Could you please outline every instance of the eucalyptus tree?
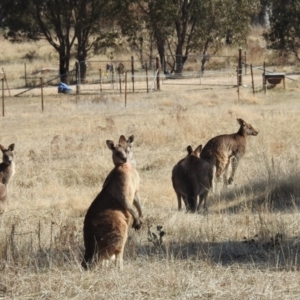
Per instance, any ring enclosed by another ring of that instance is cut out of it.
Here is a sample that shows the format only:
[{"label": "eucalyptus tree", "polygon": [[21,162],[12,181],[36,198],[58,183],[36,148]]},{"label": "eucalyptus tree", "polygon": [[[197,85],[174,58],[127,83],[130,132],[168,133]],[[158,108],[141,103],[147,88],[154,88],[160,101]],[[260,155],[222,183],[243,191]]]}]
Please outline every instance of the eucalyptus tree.
[{"label": "eucalyptus tree", "polygon": [[[139,29],[136,16],[138,11],[139,18],[154,38],[156,42],[156,47],[162,62],[167,60],[172,71],[176,73],[181,73],[183,66],[186,61],[189,54],[194,53],[200,53],[205,54],[209,51],[215,53],[221,45],[228,31],[231,31],[233,35],[232,39],[234,44],[240,44],[244,42],[250,27],[250,22],[253,15],[259,11],[260,7],[260,0],[167,0],[163,1],[157,0],[125,0],[123,4],[131,18],[127,18],[127,28],[131,28],[132,35],[138,35]],[[172,59],[165,59],[166,56]],[[126,30],[126,35],[130,32]]]},{"label": "eucalyptus tree", "polygon": [[269,0],[270,17],[269,18],[270,25],[269,26],[269,30],[264,33],[264,36],[270,49],[278,50],[282,54],[286,54],[291,53],[295,56],[298,61],[300,61],[300,0]]},{"label": "eucalyptus tree", "polygon": [[73,48],[76,46],[76,56],[79,61],[85,61],[90,51],[98,51],[101,46],[106,45],[111,41],[112,36],[109,31],[105,33],[100,27],[102,19],[108,20],[112,20],[114,15],[110,9],[114,9],[113,0],[66,0],[62,1],[56,0],[35,0],[19,1],[3,0],[5,15],[3,23],[8,28],[5,32],[5,37],[14,42],[19,42],[28,39],[46,39],[59,55],[59,72],[62,82],[67,82],[70,60]]}]

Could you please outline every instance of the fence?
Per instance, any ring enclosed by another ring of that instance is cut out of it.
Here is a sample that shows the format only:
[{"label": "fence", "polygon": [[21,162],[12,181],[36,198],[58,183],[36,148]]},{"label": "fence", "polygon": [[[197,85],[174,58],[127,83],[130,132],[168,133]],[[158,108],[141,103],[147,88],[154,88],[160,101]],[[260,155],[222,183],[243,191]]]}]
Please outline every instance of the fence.
[{"label": "fence", "polygon": [[151,62],[143,64],[135,61],[131,56],[131,60],[125,61],[124,60],[120,61],[87,61],[78,63],[76,73],[77,78],[72,80],[76,82],[77,88],[76,86],[77,93],[83,94],[92,93],[92,94],[99,93],[119,93],[150,92],[155,88],[160,89],[159,70],[159,61],[156,57],[155,63]]},{"label": "fence", "polygon": [[293,81],[298,81],[293,76],[298,74],[288,74],[281,72],[275,72],[268,69],[265,62],[260,66],[255,66],[251,64],[247,64],[243,62],[243,67],[245,71],[243,76],[241,80],[241,85],[244,87],[249,89],[254,94],[258,92],[263,91],[266,93],[268,89],[273,88],[277,85],[282,83],[283,88],[285,89],[285,80],[287,79]]},{"label": "fence", "polygon": [[[145,63],[138,62],[132,57],[128,60],[118,60],[88,61],[77,63],[73,70],[68,73],[68,77],[73,91],[79,94],[118,93],[124,95],[126,104],[128,93],[143,92],[150,92],[163,86],[172,85],[197,85],[198,88],[227,87],[237,87],[239,92],[240,87],[246,87],[254,93],[264,89],[265,91],[271,86],[265,79],[264,83],[262,74],[273,74],[263,66],[253,66],[247,63],[247,57],[240,48],[237,55],[224,56],[208,55],[191,55],[185,58],[185,62],[180,67],[181,73],[171,73],[171,68],[170,57],[166,57],[166,61],[160,66],[158,57]],[[32,66],[27,62],[22,62],[24,69],[21,73],[22,66],[20,61],[18,64],[18,69],[14,70],[17,65],[6,65],[1,62],[0,71],[0,79],[2,74],[3,79],[2,86],[2,101],[4,104],[4,94],[10,96],[19,96],[33,89],[40,89],[42,98],[43,89],[49,87],[57,87],[60,82],[60,77],[58,74],[58,68],[52,67],[36,69],[29,71]]]}]

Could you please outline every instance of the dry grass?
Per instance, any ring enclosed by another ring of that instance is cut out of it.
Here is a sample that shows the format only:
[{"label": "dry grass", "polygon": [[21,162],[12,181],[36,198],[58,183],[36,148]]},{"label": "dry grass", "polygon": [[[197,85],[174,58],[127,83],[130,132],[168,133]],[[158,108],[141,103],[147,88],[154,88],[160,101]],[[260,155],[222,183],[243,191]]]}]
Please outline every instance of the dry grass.
[{"label": "dry grass", "polygon": [[[236,90],[185,90],[164,86],[164,91],[147,94],[129,95],[128,107],[124,109],[123,97],[106,95],[103,101],[96,100],[99,96],[80,96],[76,103],[74,95],[46,95],[44,113],[40,112],[39,97],[7,98],[6,115],[2,120],[1,143],[5,145],[14,142],[16,146],[16,161],[17,171],[10,187],[10,200],[7,212],[1,217],[0,244],[2,295],[11,298],[82,298],[86,299],[103,298],[170,298],[179,299],[205,297],[216,299],[232,299],[252,297],[271,299],[297,298],[300,292],[295,285],[298,279],[299,215],[298,207],[300,198],[299,179],[299,128],[297,96],[299,89],[288,85],[285,93],[278,87],[265,94],[247,95],[243,102],[237,102]],[[85,211],[100,189],[102,183],[112,166],[110,154],[105,144],[106,139],[117,139],[120,134],[135,134],[136,141],[134,150],[142,182],[141,191],[145,221],[143,229],[139,232],[130,231],[125,257],[125,269],[122,274],[113,268],[101,269],[86,273],[81,270],[80,261],[83,249],[82,224]],[[241,117],[252,124],[259,132],[259,136],[250,138],[248,151],[239,168],[235,186],[221,191],[220,195],[211,196],[208,215],[192,215],[177,211],[177,201],[171,185],[170,174],[173,166],[185,153],[185,149],[188,144],[195,146],[218,134],[235,132],[238,127],[235,117]],[[166,234],[161,248],[147,237],[150,224],[156,233],[156,225],[162,225]]]},{"label": "dry grass", "polygon": [[[201,89],[196,86],[179,87],[163,85],[162,91],[149,94],[130,94],[125,109],[123,95],[82,95],[76,100],[76,95],[56,95],[56,89],[45,90],[45,112],[41,113],[39,96],[32,93],[30,97],[6,98],[6,115],[1,121],[0,143],[6,146],[11,143],[16,143],[16,174],[10,185],[8,210],[0,218],[0,298],[29,299],[165,299],[298,299],[300,295],[299,280],[299,206],[300,202],[299,171],[300,124],[299,117],[299,83],[287,81],[287,90],[283,90],[280,86],[254,96],[244,87],[238,102],[236,89]],[[106,139],[117,140],[120,134],[135,135],[134,151],[141,180],[141,195],[145,221],[143,228],[137,232],[130,230],[125,252],[124,271],[120,272],[112,267],[85,272],[79,267],[83,250],[82,229],[85,212],[100,189],[106,176],[113,166],[110,153],[105,144]],[[171,184],[171,171],[175,163],[186,154],[186,146],[204,144],[213,136],[238,131],[237,117],[243,118],[259,131],[258,136],[249,138],[248,152],[240,164],[234,186],[227,189],[218,186],[219,194],[209,196],[209,214],[189,214],[177,211],[177,200]],[[165,230],[164,243],[160,245],[148,236],[148,225],[155,234],[158,224]]]}]

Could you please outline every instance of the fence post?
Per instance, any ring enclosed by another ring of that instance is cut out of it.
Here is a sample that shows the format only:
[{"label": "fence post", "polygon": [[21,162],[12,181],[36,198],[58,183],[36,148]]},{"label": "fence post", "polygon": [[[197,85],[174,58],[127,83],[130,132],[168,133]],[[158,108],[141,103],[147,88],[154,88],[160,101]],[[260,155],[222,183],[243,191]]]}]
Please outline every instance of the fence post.
[{"label": "fence post", "polygon": [[7,80],[6,75],[3,67],[2,69],[3,73],[3,77],[6,83],[7,88],[9,95],[10,96],[11,96],[10,91]]},{"label": "fence post", "polygon": [[26,63],[24,63],[24,73],[25,83],[25,87],[27,87],[27,76]]},{"label": "fence post", "polygon": [[157,90],[160,90],[160,79],[159,64],[159,57],[156,57],[156,63],[157,77]]},{"label": "fence post", "polygon": [[114,75],[115,67],[111,62],[112,67],[111,74],[111,81],[112,89],[114,89]]},{"label": "fence post", "polygon": [[44,110],[44,106],[43,91],[43,79],[41,76],[40,80],[41,84],[41,101],[42,113]]},{"label": "fence post", "polygon": [[132,88],[134,94],[134,58],[135,57],[131,56],[131,65],[132,79]]},{"label": "fence post", "polygon": [[120,94],[122,94],[121,81],[121,72],[120,67],[118,71],[119,81],[119,86]]},{"label": "fence post", "polygon": [[125,108],[127,105],[127,70],[125,73]]},{"label": "fence post", "polygon": [[239,48],[238,66],[238,84],[239,86],[242,85],[242,48]]},{"label": "fence post", "polygon": [[148,70],[147,63],[145,63],[146,78],[147,93],[149,93],[149,89],[148,78]]},{"label": "fence post", "polygon": [[5,116],[5,112],[4,97],[4,78],[1,79],[2,83],[2,116],[4,117]]},{"label": "fence post", "polygon": [[76,94],[79,95],[80,91],[80,63],[78,60],[76,63],[76,71],[77,75],[76,82],[77,80],[76,84],[77,82],[76,87]]},{"label": "fence post", "polygon": [[266,73],[265,66],[265,62],[264,60],[263,67],[263,86],[265,94],[266,94],[267,84],[266,86],[266,82],[265,71]]},{"label": "fence post", "polygon": [[239,66],[237,66],[237,71],[236,69],[237,75],[237,89],[238,97],[238,101],[240,101],[240,96],[239,81],[239,77],[240,79],[239,74]]},{"label": "fence post", "polygon": [[250,66],[251,74],[252,84],[253,94],[255,94],[254,80],[253,75],[253,68],[251,63]]},{"label": "fence post", "polygon": [[99,69],[100,81],[100,94],[102,91],[102,71],[103,70]]},{"label": "fence post", "polygon": [[247,53],[245,50],[244,55],[244,59],[245,71],[244,73],[246,76],[247,72]]}]

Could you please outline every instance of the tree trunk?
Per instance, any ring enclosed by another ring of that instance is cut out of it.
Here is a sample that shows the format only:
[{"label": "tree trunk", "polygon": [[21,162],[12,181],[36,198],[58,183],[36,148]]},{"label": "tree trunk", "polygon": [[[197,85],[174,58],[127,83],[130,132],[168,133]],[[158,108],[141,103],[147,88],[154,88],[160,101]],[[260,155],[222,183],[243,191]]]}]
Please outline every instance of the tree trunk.
[{"label": "tree trunk", "polygon": [[[68,80],[69,64],[69,55],[66,55],[64,50],[65,50],[63,46],[61,50],[61,52],[59,54],[59,73],[61,82],[68,84]],[[68,52],[71,50],[69,50],[65,51]]]},{"label": "tree trunk", "polygon": [[175,71],[176,74],[182,74],[183,69],[183,65],[186,60],[186,57],[184,60],[183,55],[183,45],[180,40],[179,42],[176,49],[176,57],[175,62],[176,66]]}]

